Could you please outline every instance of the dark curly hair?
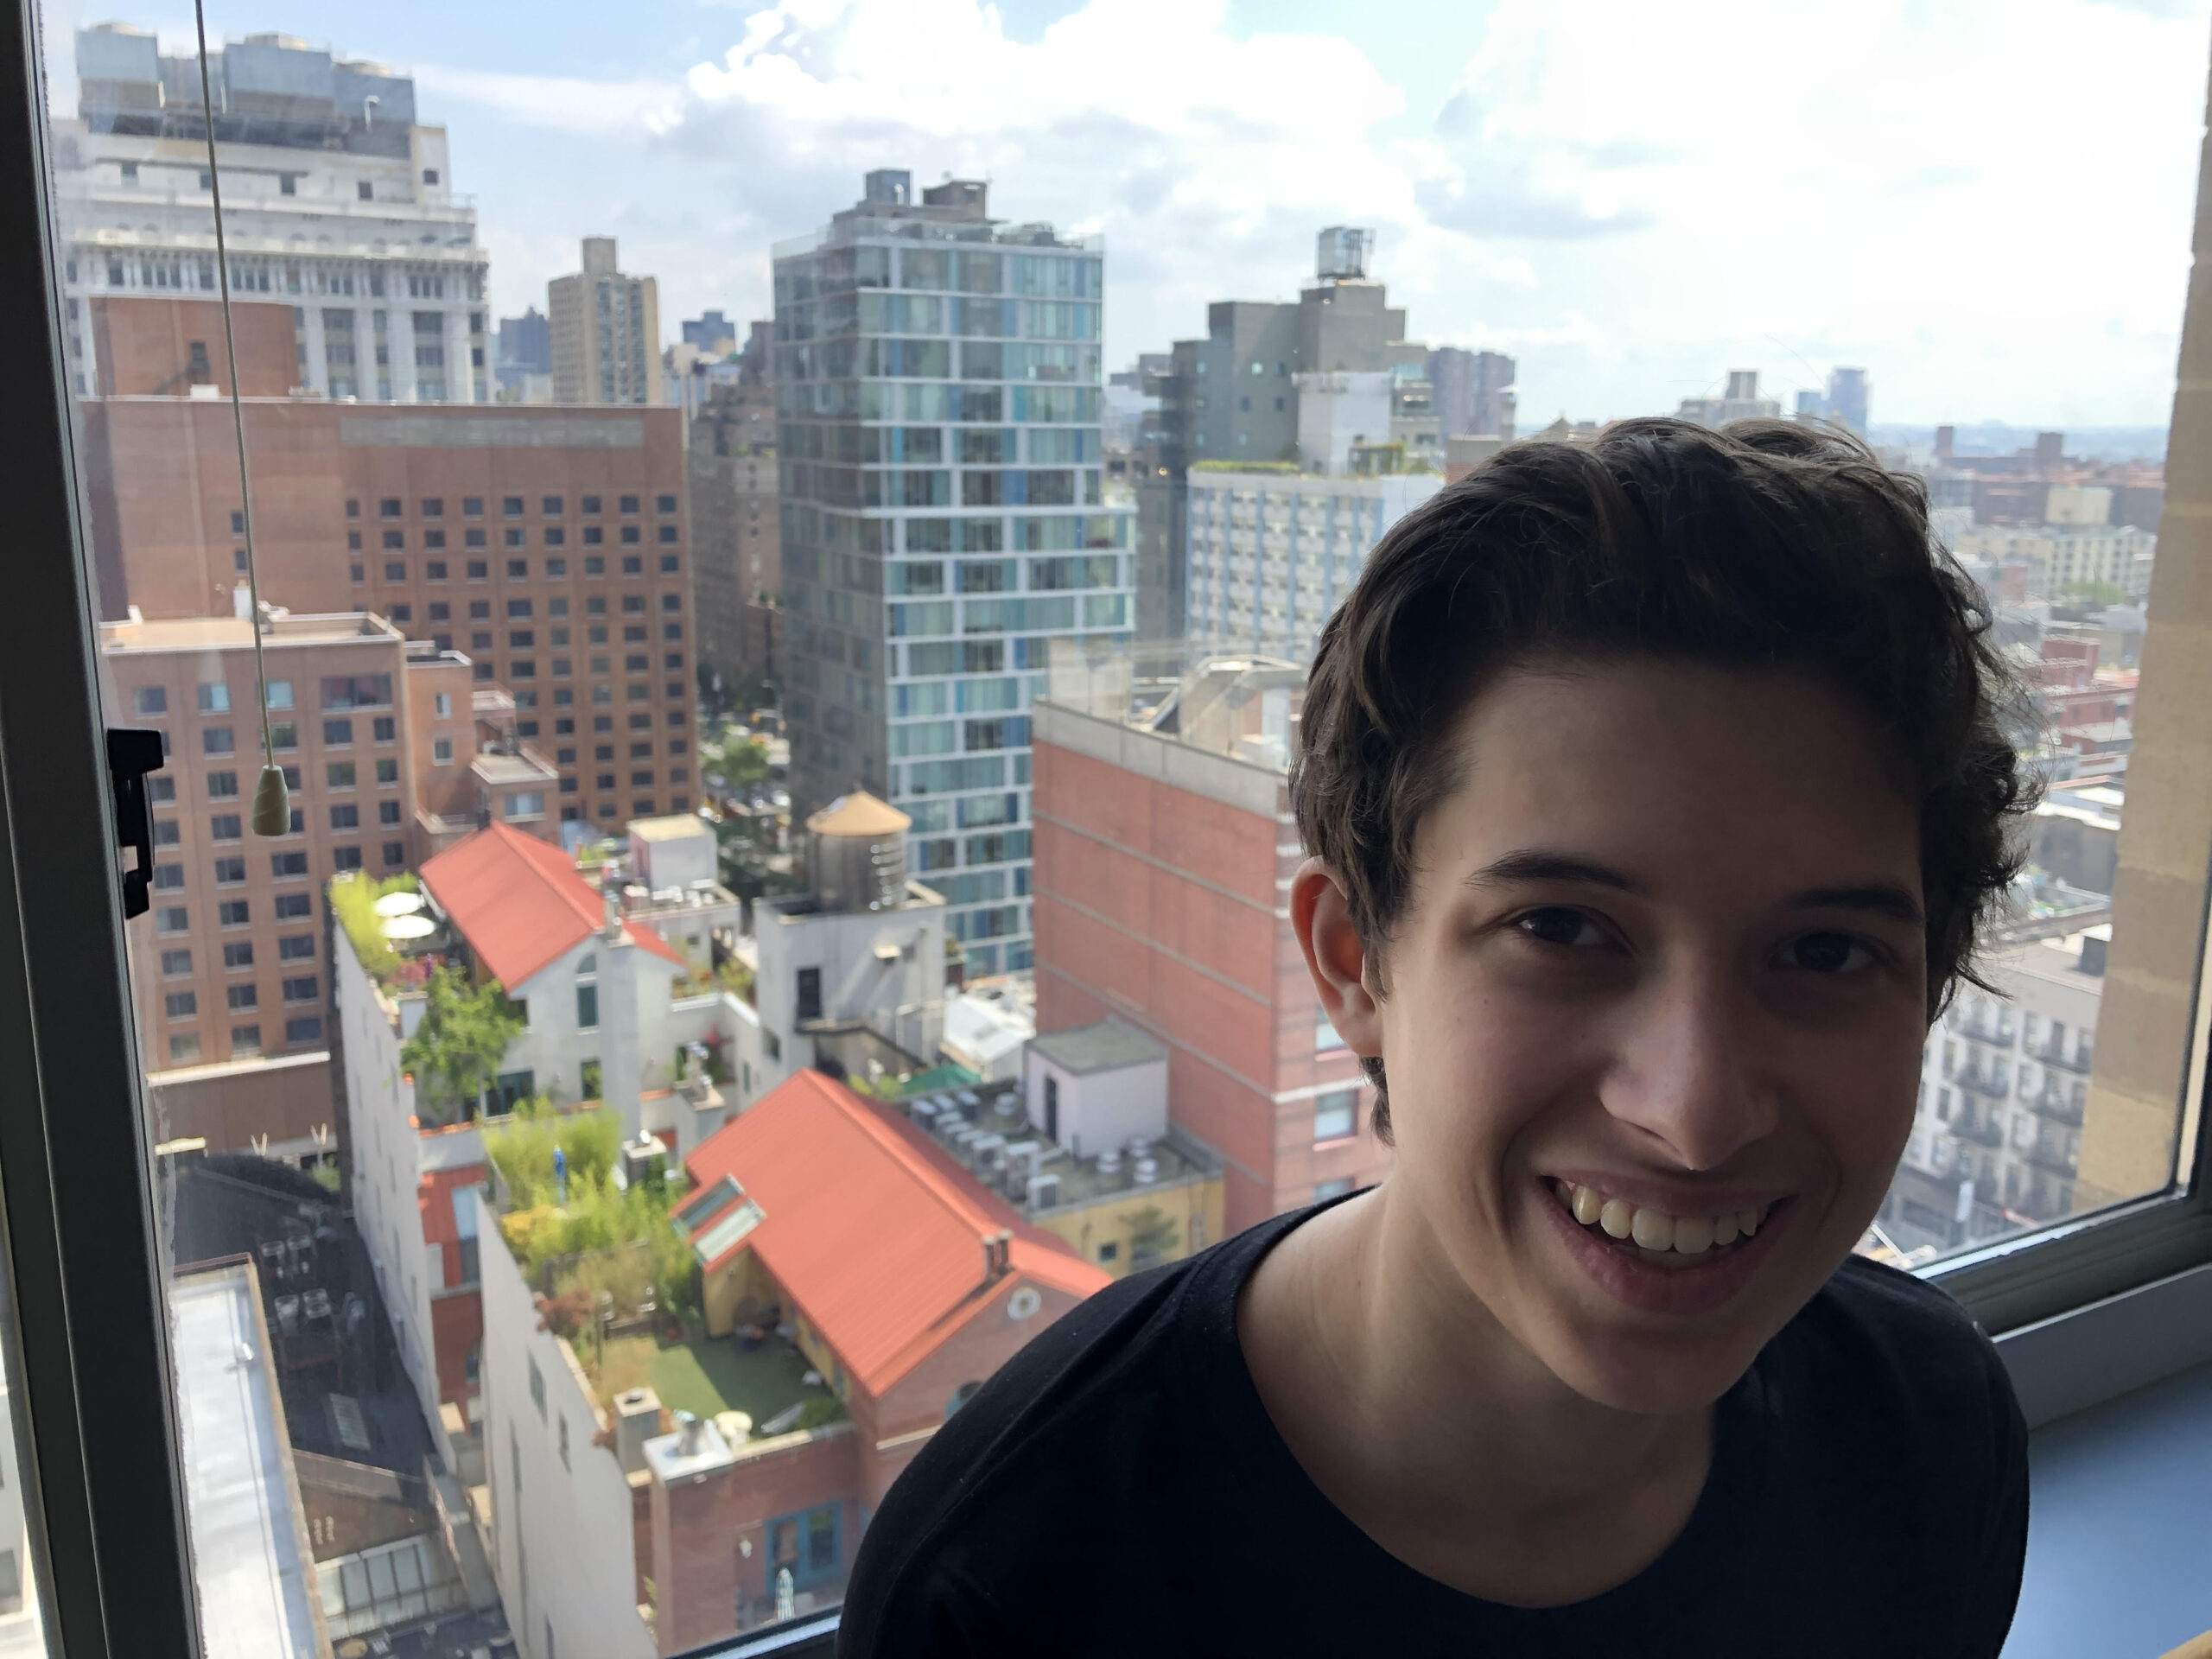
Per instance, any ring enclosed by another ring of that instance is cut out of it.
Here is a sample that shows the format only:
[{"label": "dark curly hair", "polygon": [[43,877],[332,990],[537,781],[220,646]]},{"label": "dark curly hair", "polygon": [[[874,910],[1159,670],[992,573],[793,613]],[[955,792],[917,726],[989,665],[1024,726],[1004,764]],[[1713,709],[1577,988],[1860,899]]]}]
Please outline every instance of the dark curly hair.
[{"label": "dark curly hair", "polygon": [[[1977,587],[1931,537],[1922,480],[1886,468],[1860,441],[1840,429],[1772,420],[1736,422],[1717,432],[1675,419],[1620,421],[1590,444],[1515,442],[1400,521],[1374,550],[1351,594],[1322,629],[1302,710],[1290,793],[1305,846],[1334,873],[1361,940],[1382,959],[1407,897],[1419,823],[1460,780],[1448,743],[1458,715],[1486,683],[1516,664],[1549,658],[1598,664],[1637,656],[1807,674],[1835,689],[1875,725],[1918,804],[1931,1020],[1972,966],[1976,931],[2015,875],[2021,858],[2011,825],[2034,801],[2007,734],[2025,713],[2024,687],[1989,643],[1990,620]],[[1376,1133],[1388,1139],[1388,1096],[1381,1058],[1368,1058]]]}]

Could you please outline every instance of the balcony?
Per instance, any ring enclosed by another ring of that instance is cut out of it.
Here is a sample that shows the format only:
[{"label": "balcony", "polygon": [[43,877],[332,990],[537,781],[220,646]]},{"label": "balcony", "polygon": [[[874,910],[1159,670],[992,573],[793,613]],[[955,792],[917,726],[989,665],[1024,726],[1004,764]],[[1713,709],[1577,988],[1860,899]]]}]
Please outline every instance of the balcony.
[{"label": "balcony", "polygon": [[2010,1097],[2011,1079],[2002,1070],[1966,1065],[1946,1074],[1957,1087],[1993,1100],[2003,1100]]},{"label": "balcony", "polygon": [[2037,1116],[2078,1128],[2083,1122],[2083,1107],[2073,1100],[2071,1090],[2046,1086],[2044,1090],[2031,1095],[2023,1090],[2022,1102]]},{"label": "balcony", "polygon": [[2060,1044],[2050,1042],[2024,1046],[2024,1052],[2044,1065],[2068,1070],[2086,1075],[2092,1070],[2094,1058],[2094,1044],[2088,1041],[2078,1042],[2075,1053],[2070,1058]]}]

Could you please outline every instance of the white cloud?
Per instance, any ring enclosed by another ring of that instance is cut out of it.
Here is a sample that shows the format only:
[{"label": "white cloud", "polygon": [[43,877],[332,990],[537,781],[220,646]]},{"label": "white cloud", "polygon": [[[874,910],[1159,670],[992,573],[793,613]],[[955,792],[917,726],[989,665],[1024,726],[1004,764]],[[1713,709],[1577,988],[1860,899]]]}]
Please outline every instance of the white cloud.
[{"label": "white cloud", "polygon": [[1092,0],[1027,41],[1007,38],[996,10],[976,0],[785,0],[730,22],[731,46],[669,79],[554,80],[452,67],[421,71],[424,89],[451,105],[458,171],[474,166],[503,308],[537,291],[586,230],[619,228],[626,265],[661,276],[668,321],[709,303],[760,315],[771,242],[813,229],[857,195],[861,173],[880,165],[991,179],[993,212],[1109,238],[1109,353],[1116,359],[1202,331],[1209,299],[1291,296],[1310,270],[1314,231],[1335,221],[1376,226],[1379,270],[1419,336],[1518,351],[1524,407],[1596,416],[1665,408],[1736,367],[1759,366],[1773,391],[1813,383],[1837,361],[1872,371],[1878,416],[2163,420],[2170,392],[2203,99],[2207,1],[1865,0],[1847,14],[1763,1],[1498,0],[1441,109],[1414,109],[1358,42],[1364,19],[1343,35],[1236,33],[1224,0]]}]

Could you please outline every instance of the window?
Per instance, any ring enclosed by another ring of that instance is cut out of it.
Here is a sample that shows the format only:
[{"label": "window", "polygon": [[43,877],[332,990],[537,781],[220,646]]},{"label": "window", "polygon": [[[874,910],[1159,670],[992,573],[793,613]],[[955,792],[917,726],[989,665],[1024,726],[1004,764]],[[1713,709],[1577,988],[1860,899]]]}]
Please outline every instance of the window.
[{"label": "window", "polygon": [[314,959],[316,953],[315,940],[312,935],[293,935],[281,938],[279,942],[279,960],[287,962]]},{"label": "window", "polygon": [[598,1024],[598,1010],[597,990],[595,984],[579,984],[576,988],[576,1015],[579,1030],[594,1030]]},{"label": "window", "polygon": [[161,971],[164,976],[188,976],[193,970],[193,952],[188,949],[164,950],[160,954]]},{"label": "window", "polygon": [[196,993],[188,991],[168,994],[164,1000],[165,1013],[168,1018],[174,1020],[192,1017],[197,1014]]},{"label": "window", "polygon": [[290,877],[304,877],[308,874],[308,855],[304,851],[275,853],[271,856],[272,874],[280,879]]},{"label": "window", "polygon": [[234,753],[232,728],[227,726],[218,726],[202,728],[202,752],[208,756],[226,756]]},{"label": "window", "polygon": [[278,919],[292,919],[308,917],[313,914],[313,899],[311,894],[304,893],[278,894],[274,900],[274,913]]},{"label": "window", "polygon": [[434,739],[432,747],[434,763],[439,765],[450,765],[454,759],[453,740],[447,738]]},{"label": "window", "polygon": [[138,687],[133,693],[134,713],[142,716],[159,715],[167,712],[167,689],[158,686]]},{"label": "window", "polygon": [[803,1021],[822,1019],[822,975],[818,966],[798,969],[795,995],[795,1019]]},{"label": "window", "polygon": [[227,684],[219,683],[200,684],[197,689],[198,707],[200,713],[217,713],[226,712],[230,707]]},{"label": "window", "polygon": [[1314,1108],[1313,1140],[1318,1143],[1347,1138],[1356,1134],[1357,1097],[1356,1090],[1342,1090],[1323,1095],[1316,1098]]},{"label": "window", "polygon": [[225,944],[222,948],[226,969],[232,969],[252,967],[254,959],[253,946],[251,941],[240,941]]},{"label": "window", "polygon": [[327,786],[333,789],[350,789],[355,786],[355,763],[350,761],[326,763],[326,779]]},{"label": "window", "polygon": [[282,994],[285,1002],[310,1002],[315,1000],[319,993],[319,981],[315,975],[286,978],[282,982]]},{"label": "window", "polygon": [[285,1024],[285,1041],[288,1046],[298,1046],[321,1043],[323,1038],[322,1020],[319,1015],[289,1018]]},{"label": "window", "polygon": [[348,719],[328,719],[322,722],[323,741],[326,747],[347,747],[353,743],[353,723]]}]

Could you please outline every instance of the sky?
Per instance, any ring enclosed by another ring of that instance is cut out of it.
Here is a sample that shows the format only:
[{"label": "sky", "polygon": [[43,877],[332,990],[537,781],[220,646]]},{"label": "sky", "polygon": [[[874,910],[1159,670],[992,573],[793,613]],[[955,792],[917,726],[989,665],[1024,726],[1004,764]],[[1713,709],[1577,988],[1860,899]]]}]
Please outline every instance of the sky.
[{"label": "sky", "polygon": [[[709,306],[740,321],[769,313],[769,250],[852,203],[869,168],[988,179],[993,215],[1105,238],[1108,364],[1203,333],[1211,299],[1295,299],[1325,225],[1372,227],[1372,271],[1408,308],[1409,337],[1514,355],[1522,425],[1669,410],[1747,367],[1785,404],[1840,364],[1869,370],[1876,421],[2161,425],[2170,414],[2212,39],[2212,0],[1862,0],[1848,9],[1751,0],[1406,0],[1387,6],[1305,0],[628,0],[618,6],[578,0],[210,0],[211,35],[279,30],[414,73],[421,118],[448,126],[454,184],[476,201],[499,314],[537,304],[587,233],[619,236],[623,268],[658,278],[664,335]],[[74,108],[69,36],[80,22],[116,18],[157,29],[166,51],[190,46],[192,14],[176,0],[117,0],[90,11],[67,0],[43,7],[55,109]]]}]

